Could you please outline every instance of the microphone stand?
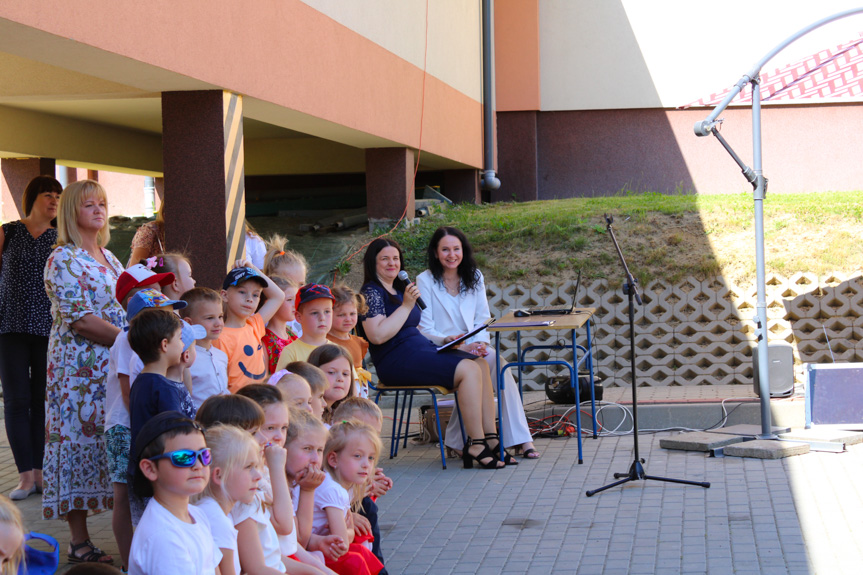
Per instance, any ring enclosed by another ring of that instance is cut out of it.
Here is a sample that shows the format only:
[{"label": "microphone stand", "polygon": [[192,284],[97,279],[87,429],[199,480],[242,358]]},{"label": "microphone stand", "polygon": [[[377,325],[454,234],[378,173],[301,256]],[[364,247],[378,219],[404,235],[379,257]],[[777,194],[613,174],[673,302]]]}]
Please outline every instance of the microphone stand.
[{"label": "microphone stand", "polygon": [[631,375],[634,460],[627,473],[615,473],[614,478],[619,480],[594,490],[586,490],[586,496],[590,497],[597,493],[631,481],[646,480],[651,480],[699,486],[706,488],[710,488],[710,483],[660,477],[646,474],[643,465],[645,461],[639,454],[638,433],[636,363],[636,353],[634,319],[635,314],[634,299],[642,306],[642,301],[637,288],[637,282],[630,272],[620,247],[617,241],[612,227],[613,217],[606,214],[607,229],[615,247],[625,274],[625,281],[623,288],[628,297],[628,303]]},{"label": "microphone stand", "polygon": [[[754,189],[754,205],[756,252],[756,276],[757,296],[755,322],[757,347],[761,424],[761,432],[757,439],[774,440],[778,438],[772,431],[769,387],[769,360],[766,291],[766,276],[763,203],[766,197],[767,179],[763,174],[762,164],[761,111],[760,71],[767,62],[793,42],[812,31],[835,20],[863,13],[863,8],[855,8],[832,15],[811,24],[789,37],[769,52],[735,84],[731,91],[706,119],[695,123],[694,130],[699,138],[713,134],[741,169],[744,176]],[[747,167],[718,131],[723,120],[717,117],[748,84],[752,86],[753,168]]]}]

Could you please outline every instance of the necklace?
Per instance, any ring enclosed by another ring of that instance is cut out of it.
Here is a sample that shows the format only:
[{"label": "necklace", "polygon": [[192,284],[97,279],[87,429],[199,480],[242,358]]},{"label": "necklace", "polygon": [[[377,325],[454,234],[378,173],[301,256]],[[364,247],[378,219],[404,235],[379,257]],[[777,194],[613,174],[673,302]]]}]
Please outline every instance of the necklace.
[{"label": "necklace", "polygon": [[452,295],[458,295],[460,291],[460,285],[461,283],[460,278],[456,277],[453,281],[445,277],[444,278],[444,285],[447,292]]}]

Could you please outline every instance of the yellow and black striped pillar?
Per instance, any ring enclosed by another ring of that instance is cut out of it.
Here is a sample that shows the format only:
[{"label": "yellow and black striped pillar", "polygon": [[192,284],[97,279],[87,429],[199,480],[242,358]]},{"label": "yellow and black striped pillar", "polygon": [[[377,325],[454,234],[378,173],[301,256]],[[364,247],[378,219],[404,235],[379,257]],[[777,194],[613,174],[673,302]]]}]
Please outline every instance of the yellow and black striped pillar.
[{"label": "yellow and black striped pillar", "polygon": [[225,144],[224,163],[226,168],[225,179],[227,270],[231,269],[235,261],[244,257],[245,249],[245,205],[243,125],[242,96],[228,92],[223,92],[224,106],[224,140]]},{"label": "yellow and black striped pillar", "polygon": [[227,270],[244,255],[245,217],[245,201],[242,96],[225,91],[166,92],[162,94],[165,226],[167,249],[185,253],[192,264],[192,273],[198,285],[220,289]]}]

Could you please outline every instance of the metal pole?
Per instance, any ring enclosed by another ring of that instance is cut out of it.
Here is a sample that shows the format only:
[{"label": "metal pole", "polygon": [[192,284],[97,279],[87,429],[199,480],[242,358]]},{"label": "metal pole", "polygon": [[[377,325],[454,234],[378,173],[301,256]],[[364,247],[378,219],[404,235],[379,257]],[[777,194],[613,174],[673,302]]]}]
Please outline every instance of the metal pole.
[{"label": "metal pole", "polygon": [[144,190],[144,213],[147,218],[152,217],[155,212],[155,177],[145,177]]},{"label": "metal pole", "polygon": [[752,90],[753,154],[753,168],[756,178],[756,188],[754,192],[755,233],[756,245],[756,273],[757,295],[756,313],[757,333],[757,346],[759,374],[759,391],[761,399],[761,421],[762,433],[759,439],[773,439],[769,397],[769,384],[768,331],[766,308],[766,284],[764,230],[763,203],[766,193],[766,180],[762,172],[761,101],[759,80],[756,76],[751,82]]}]

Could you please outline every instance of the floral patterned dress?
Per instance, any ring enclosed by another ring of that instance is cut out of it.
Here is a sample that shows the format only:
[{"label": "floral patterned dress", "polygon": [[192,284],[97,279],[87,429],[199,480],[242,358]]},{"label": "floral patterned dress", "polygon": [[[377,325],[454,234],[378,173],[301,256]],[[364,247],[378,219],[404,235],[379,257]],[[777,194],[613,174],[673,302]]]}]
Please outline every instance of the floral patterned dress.
[{"label": "floral patterned dress", "polygon": [[49,338],[46,404],[46,440],[44,460],[43,518],[63,518],[71,510],[85,510],[92,514],[113,508],[112,484],[109,477],[104,433],[106,381],[110,348],[94,342],[76,333],[70,325],[90,313],[120,328],[125,327],[125,312],[115,298],[115,286],[123,267],[112,253],[103,249],[103,253],[110,265],[106,266],[95,260],[87,251],[70,244],[56,248],[48,259],[44,274],[45,286],[50,300],[53,321]]}]

